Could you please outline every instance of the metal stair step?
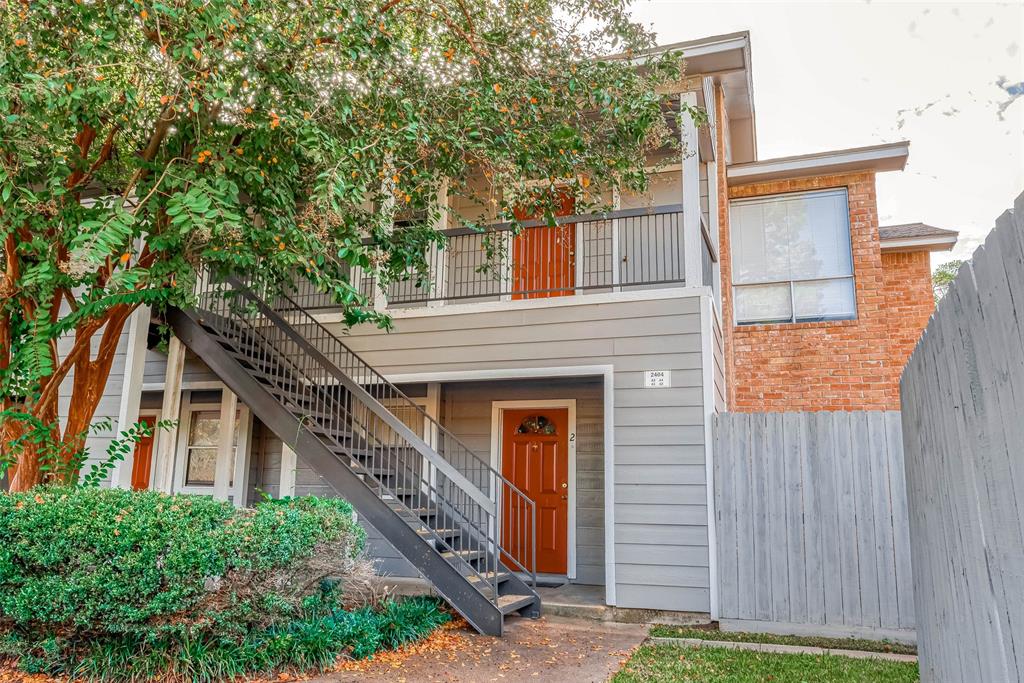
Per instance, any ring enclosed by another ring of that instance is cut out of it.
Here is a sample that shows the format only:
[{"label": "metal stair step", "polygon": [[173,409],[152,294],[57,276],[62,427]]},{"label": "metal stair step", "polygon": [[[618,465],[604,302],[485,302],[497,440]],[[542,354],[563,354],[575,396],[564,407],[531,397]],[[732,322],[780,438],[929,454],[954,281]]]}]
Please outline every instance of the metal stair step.
[{"label": "metal stair step", "polygon": [[535,596],[529,595],[502,595],[498,597],[497,606],[504,616],[520,610],[523,608],[533,604],[536,600]]},{"label": "metal stair step", "polygon": [[467,562],[473,560],[482,558],[486,556],[486,552],[481,550],[459,550],[457,551],[449,551],[441,553],[442,557],[450,561],[456,559],[460,559]]},{"label": "metal stair step", "polygon": [[437,517],[438,513],[437,509],[433,508],[417,507],[419,508],[407,508],[400,506],[391,506],[391,509],[397,512],[401,515],[412,515],[421,518]]},{"label": "metal stair step", "polygon": [[466,576],[466,580],[473,585],[483,581],[490,583],[494,581],[495,576],[497,576],[497,582],[499,585],[511,578],[511,573],[506,571],[498,572],[490,571],[488,572],[482,572],[478,574],[473,574]]},{"label": "metal stair step", "polygon": [[257,372],[251,372],[252,377],[264,385],[269,393],[279,400],[283,399],[289,402],[294,402],[296,406],[300,403],[309,403],[311,399],[302,398],[301,395],[296,393],[301,387],[297,384],[283,384],[281,377],[270,377]]},{"label": "metal stair step", "polygon": [[443,539],[455,538],[461,536],[461,531],[457,529],[420,529],[416,531],[421,537],[427,540],[434,539],[435,535]]},{"label": "metal stair step", "polygon": [[333,435],[344,435],[348,437],[352,436],[351,427],[342,420],[341,416],[307,407],[296,406],[286,406],[289,411],[312,431],[326,433]]},{"label": "metal stair step", "polygon": [[419,487],[403,487],[389,488],[375,487],[378,491],[378,495],[386,495],[395,498],[399,498],[415,496],[424,493]]},{"label": "metal stair step", "polygon": [[368,467],[363,464],[352,465],[352,469],[358,473],[363,474],[369,474],[377,478],[394,476],[398,473],[392,470],[376,467]]}]

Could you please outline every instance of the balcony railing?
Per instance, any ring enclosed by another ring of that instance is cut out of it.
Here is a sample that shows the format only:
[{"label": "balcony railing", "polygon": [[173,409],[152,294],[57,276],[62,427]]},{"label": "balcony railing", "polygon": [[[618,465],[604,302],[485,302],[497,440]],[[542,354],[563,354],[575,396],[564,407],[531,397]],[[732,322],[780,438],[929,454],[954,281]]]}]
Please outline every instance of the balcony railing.
[{"label": "balcony railing", "polygon": [[[385,295],[389,306],[437,305],[434,302],[469,302],[532,299],[685,285],[683,208],[679,204],[555,218],[554,226],[541,219],[518,223],[492,224],[481,230],[462,228],[446,230],[447,244],[426,254],[430,278],[421,278],[411,272],[407,279],[391,282]],[[330,308],[335,304],[300,279],[289,297],[307,309]],[[359,288],[373,299],[374,283],[364,276]]]},{"label": "balcony railing", "polygon": [[506,223],[487,226],[482,232],[466,228],[447,231],[448,245],[427,255],[433,279],[425,283],[412,278],[391,284],[386,296],[390,305],[408,305],[440,301],[533,299],[683,283],[684,277],[682,206],[671,206],[613,211],[608,213],[557,217],[553,226],[542,220],[522,222],[517,233],[514,224]]}]

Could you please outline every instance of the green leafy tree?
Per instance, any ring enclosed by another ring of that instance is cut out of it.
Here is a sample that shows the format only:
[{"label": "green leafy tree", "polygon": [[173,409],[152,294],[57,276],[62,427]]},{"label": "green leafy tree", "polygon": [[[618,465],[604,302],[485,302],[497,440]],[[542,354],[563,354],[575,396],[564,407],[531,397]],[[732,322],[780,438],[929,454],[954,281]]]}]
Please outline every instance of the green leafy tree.
[{"label": "green leafy tree", "polygon": [[[580,209],[596,204],[600,193],[613,186],[642,191],[646,153],[671,142],[663,93],[682,76],[677,57],[645,55],[641,65],[630,57],[651,44],[651,36],[629,20],[623,0],[102,0],[65,0],[54,3],[0,0],[0,400],[0,458],[18,463],[11,487],[20,491],[47,479],[71,480],[100,397],[126,320],[137,306],[187,306],[199,268],[245,275],[267,284],[301,277],[335,298],[348,323],[387,323],[354,287],[347,273],[356,265],[382,282],[425,270],[424,248],[445,239],[433,229],[439,188],[471,198],[511,221],[517,208],[550,216],[552,187],[573,194]],[[68,415],[57,415],[58,387],[72,383]]]},{"label": "green leafy tree", "polygon": [[961,260],[955,259],[941,264],[935,268],[932,274],[932,280],[935,299],[936,303],[944,296],[950,285],[954,281],[961,266],[964,262]]}]

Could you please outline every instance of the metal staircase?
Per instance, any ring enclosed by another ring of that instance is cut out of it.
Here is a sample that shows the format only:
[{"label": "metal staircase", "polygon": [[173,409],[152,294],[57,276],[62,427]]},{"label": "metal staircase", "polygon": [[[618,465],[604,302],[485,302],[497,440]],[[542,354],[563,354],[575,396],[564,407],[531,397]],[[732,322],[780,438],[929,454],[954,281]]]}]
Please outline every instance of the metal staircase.
[{"label": "metal staircase", "polygon": [[[540,613],[540,600],[536,592],[535,503],[469,449],[285,294],[263,295],[238,279],[214,280],[207,276],[197,286],[198,303],[192,311],[172,310],[168,317],[175,334],[194,351],[270,430],[285,442],[398,550],[472,626],[485,635],[501,635],[505,615],[517,613],[536,618]],[[421,437],[395,414],[416,416],[414,424],[426,425]]]}]

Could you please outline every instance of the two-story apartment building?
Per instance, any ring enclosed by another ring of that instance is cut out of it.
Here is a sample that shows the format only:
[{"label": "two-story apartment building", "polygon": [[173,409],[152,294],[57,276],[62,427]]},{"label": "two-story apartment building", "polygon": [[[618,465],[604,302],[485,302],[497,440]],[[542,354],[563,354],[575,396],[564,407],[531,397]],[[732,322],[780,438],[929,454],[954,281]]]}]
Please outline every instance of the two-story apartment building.
[{"label": "two-story apartment building", "polygon": [[[698,127],[685,115],[678,125],[682,154],[655,167],[647,195],[610,195],[611,213],[579,216],[568,205],[554,228],[536,221],[515,234],[499,223],[490,228],[507,245],[494,265],[480,234],[447,222],[448,246],[429,255],[433,270],[429,287],[397,282],[385,292],[364,284],[394,319],[394,331],[344,327],[340,314],[318,295],[300,290],[239,322],[208,295],[197,312],[177,315],[169,354],[147,350],[149,312],[139,312],[127,329],[101,413],[116,415],[120,424],[168,417],[180,422],[143,443],[113,474],[113,485],[210,494],[244,505],[261,495],[347,495],[371,528],[371,549],[387,573],[425,575],[482,630],[501,630],[459,602],[481,591],[502,612],[536,609],[525,586],[502,584],[505,574],[602,586],[607,605],[716,613],[712,417],[717,411],[850,410],[898,407],[898,375],[933,306],[928,252],[952,247],[956,233],[922,225],[879,227],[874,176],[904,169],[910,146],[905,142],[778,159],[758,160],[749,34],[739,33],[666,46],[686,57],[688,76],[676,99],[705,108],[709,125]],[[487,211],[441,195],[442,208],[487,219]],[[448,575],[433,554],[459,569],[472,591]]]}]

